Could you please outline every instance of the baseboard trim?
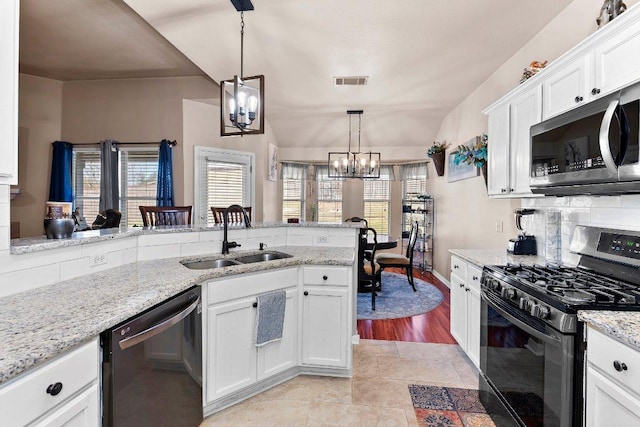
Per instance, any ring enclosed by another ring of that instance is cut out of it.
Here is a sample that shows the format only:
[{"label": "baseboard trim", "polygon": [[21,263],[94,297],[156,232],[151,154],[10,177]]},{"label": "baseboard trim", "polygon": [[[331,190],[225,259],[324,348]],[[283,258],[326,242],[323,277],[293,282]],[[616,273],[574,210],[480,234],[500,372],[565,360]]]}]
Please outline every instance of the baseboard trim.
[{"label": "baseboard trim", "polygon": [[434,269],[431,273],[442,282],[450,289],[450,284],[448,279],[447,279],[442,275]]}]

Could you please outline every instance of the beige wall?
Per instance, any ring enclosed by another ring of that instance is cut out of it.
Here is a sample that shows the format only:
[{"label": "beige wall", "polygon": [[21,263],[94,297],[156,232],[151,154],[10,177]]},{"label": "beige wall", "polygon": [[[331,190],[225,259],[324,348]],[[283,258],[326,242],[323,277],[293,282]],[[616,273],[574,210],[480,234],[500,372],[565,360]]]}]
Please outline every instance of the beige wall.
[{"label": "beige wall", "polygon": [[[597,29],[595,19],[602,5],[602,0],[575,0],[527,44],[504,64],[457,107],[446,116],[436,136],[439,141],[445,140],[456,145],[487,131],[487,117],[482,114],[482,110],[517,86],[523,70],[532,60],[545,60],[552,61],[577,44]],[[448,279],[450,270],[450,255],[447,251],[452,248],[504,248],[509,238],[516,236],[516,231],[511,211],[521,205],[521,199],[505,200],[488,199],[482,178],[475,178],[448,184],[445,177],[435,177],[435,172],[430,179],[428,185],[436,200],[435,269]],[[503,221],[504,232],[496,232],[496,221]],[[638,0],[626,1],[629,7]]]},{"label": "beige wall", "polygon": [[32,76],[20,73],[19,114],[19,167],[18,185],[22,193],[11,202],[11,221],[16,221],[20,223],[20,237],[43,235],[43,226],[44,204],[48,197],[49,191],[51,156],[51,143],[61,138],[63,91],[63,84],[59,81]]}]

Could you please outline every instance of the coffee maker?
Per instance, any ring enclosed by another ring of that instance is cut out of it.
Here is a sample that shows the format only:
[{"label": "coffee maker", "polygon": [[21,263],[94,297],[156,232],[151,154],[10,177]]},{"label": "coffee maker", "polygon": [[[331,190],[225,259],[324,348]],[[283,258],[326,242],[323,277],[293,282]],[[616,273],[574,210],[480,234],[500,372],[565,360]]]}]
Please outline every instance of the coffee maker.
[{"label": "coffee maker", "polygon": [[535,236],[531,235],[527,235],[525,231],[522,227],[521,220],[523,215],[530,215],[534,213],[535,209],[514,209],[516,228],[522,232],[515,238],[510,239],[507,247],[507,251],[515,255],[537,255],[537,248]]}]

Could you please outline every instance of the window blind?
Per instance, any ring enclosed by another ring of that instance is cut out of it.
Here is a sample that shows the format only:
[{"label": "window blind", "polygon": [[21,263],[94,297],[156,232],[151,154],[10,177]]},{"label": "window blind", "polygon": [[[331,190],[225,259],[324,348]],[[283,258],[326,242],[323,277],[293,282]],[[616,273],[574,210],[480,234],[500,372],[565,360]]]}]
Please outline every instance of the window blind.
[{"label": "window blind", "polygon": [[381,167],[380,179],[376,179],[364,180],[364,216],[367,220],[370,227],[375,229],[378,235],[388,235],[389,231],[389,217],[390,195],[390,181],[393,175],[392,166]]},{"label": "window blind", "polygon": [[120,193],[120,208],[122,215],[121,224],[125,224],[129,227],[136,225],[142,226],[142,218],[139,210],[139,206],[156,206],[158,163],[159,153],[158,149],[153,150],[127,149],[119,149]]},{"label": "window blind", "polygon": [[101,170],[100,157],[100,151],[96,149],[82,150],[74,150],[72,158],[72,176],[74,200],[74,205],[79,211],[82,216],[86,218],[87,222],[90,224],[94,221],[99,211],[100,183]]},{"label": "window blind", "polygon": [[328,177],[328,167],[323,165],[318,165],[316,168],[316,179],[318,203],[318,222],[333,223],[338,223],[342,222],[342,215],[343,181],[339,179],[333,179]]}]

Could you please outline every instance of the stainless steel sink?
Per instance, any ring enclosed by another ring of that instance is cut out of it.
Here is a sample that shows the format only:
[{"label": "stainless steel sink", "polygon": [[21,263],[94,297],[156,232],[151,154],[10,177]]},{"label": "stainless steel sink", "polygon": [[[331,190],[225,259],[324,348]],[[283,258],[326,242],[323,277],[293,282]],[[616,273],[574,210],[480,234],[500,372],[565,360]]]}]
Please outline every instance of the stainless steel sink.
[{"label": "stainless steel sink", "polygon": [[183,263],[184,266],[190,269],[197,269],[195,270],[204,269],[212,269],[225,267],[237,265],[241,264],[232,259],[213,259],[211,260],[203,260]]},{"label": "stainless steel sink", "polygon": [[280,252],[274,252],[266,252],[253,255],[249,255],[236,258],[234,259],[238,262],[244,264],[276,260],[281,259],[288,258],[292,257],[292,255]]}]

